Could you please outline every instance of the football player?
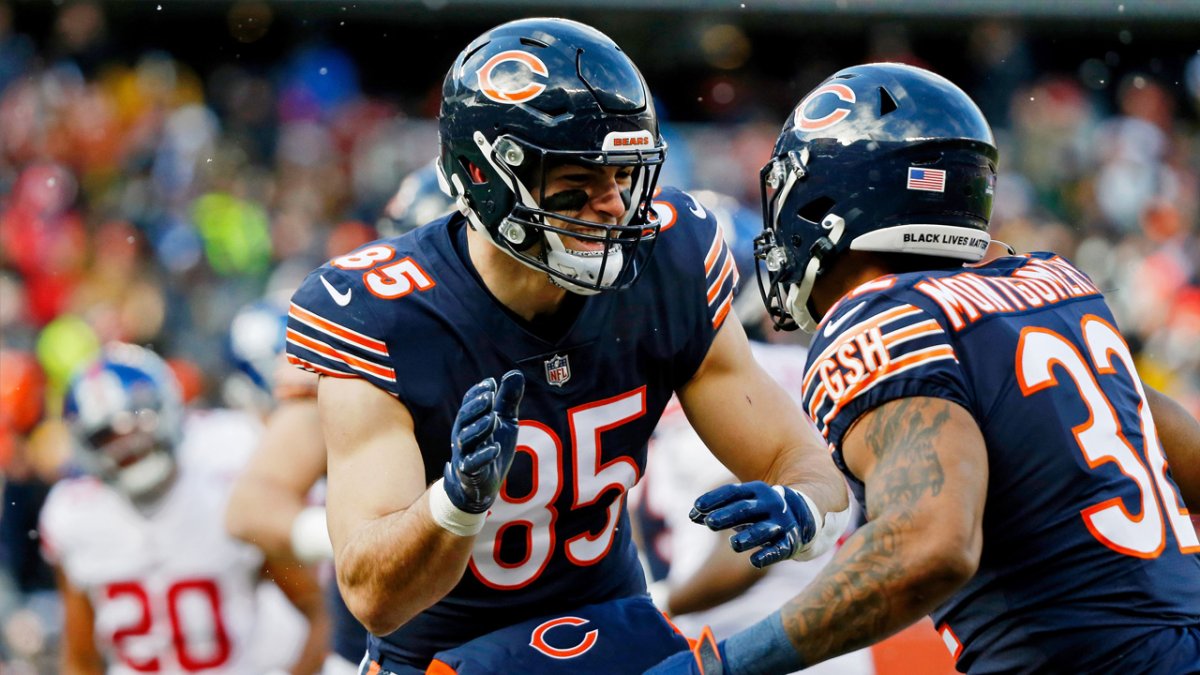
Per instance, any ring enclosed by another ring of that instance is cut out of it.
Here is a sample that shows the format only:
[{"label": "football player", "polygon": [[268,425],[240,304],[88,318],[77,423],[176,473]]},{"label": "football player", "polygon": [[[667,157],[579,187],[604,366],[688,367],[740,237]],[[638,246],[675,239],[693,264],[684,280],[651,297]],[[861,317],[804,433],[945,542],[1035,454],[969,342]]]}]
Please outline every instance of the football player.
[{"label": "football player", "polygon": [[[317,376],[287,364],[283,354],[288,303],[265,298],[242,309],[233,320],[230,331],[231,355],[253,395],[244,398],[261,399],[267,411],[264,430],[250,459],[234,481],[225,516],[226,527],[233,536],[261,548],[267,555],[283,559],[292,559],[310,567],[332,560],[332,549],[327,532],[325,506],[309,498],[326,473],[326,453],[316,405]],[[340,675],[354,673],[366,650],[366,631],[348,611],[334,581],[325,587],[326,603],[332,625],[332,643],[322,671],[323,675]]]},{"label": "football player", "polygon": [[[899,64],[868,64],[839,71],[803,98],[790,117],[762,174],[765,228],[757,249],[767,306],[781,325],[813,332],[802,401],[867,512],[869,522],[852,535],[819,577],[772,616],[719,644],[724,673],[784,673],[872,643],[930,613],[959,670],[970,673],[1194,673],[1200,665],[1200,547],[1184,506],[1200,504],[1200,426],[1167,398],[1143,385],[1102,293],[1083,272],[1055,253],[987,256],[997,153],[991,130],[977,107],[958,87],[932,72]],[[720,487],[697,500],[693,519],[716,529],[745,525],[743,518],[714,518],[741,503]],[[701,672],[696,660],[676,656],[653,671],[657,673]]]},{"label": "football player", "polygon": [[350,607],[372,633],[362,672],[638,672],[688,645],[652,605],[630,534],[624,495],[642,476],[649,436],[673,392],[710,447],[762,499],[752,508],[762,521],[744,533],[762,559],[814,556],[826,550],[846,524],[847,489],[810,426],[751,357],[742,326],[728,314],[737,272],[714,217],[684,192],[655,185],[665,152],[651,98],[638,69],[610,39],[588,26],[561,19],[524,19],[493,28],[463,50],[445,79],[440,117],[440,170],[459,211],[400,237],[374,242],[313,271],[293,297],[288,333],[288,358],[320,375],[318,402],[328,450],[328,520],[339,583]]},{"label": "football player", "polygon": [[293,660],[292,673],[316,673],[328,638],[319,589],[310,574],[263,558],[259,550],[227,536],[221,519],[229,486],[221,469],[206,470],[205,456],[252,443],[258,430],[253,418],[230,411],[205,411],[184,415],[177,386],[166,364],[151,351],[134,345],[113,344],[74,378],[65,397],[64,412],[85,477],[61,480],[52,490],[40,516],[44,555],[56,565],[65,612],[63,673],[195,672],[261,674],[274,666],[254,659],[259,580],[273,580],[310,622],[307,642],[298,656],[285,655],[277,661]]}]

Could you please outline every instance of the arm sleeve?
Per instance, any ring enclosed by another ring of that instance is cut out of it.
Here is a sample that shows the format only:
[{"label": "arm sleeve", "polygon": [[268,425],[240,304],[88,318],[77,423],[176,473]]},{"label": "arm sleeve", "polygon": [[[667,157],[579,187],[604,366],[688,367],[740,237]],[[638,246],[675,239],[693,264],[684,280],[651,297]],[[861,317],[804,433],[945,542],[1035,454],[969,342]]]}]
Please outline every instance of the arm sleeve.
[{"label": "arm sleeve", "polygon": [[730,314],[735,290],[740,277],[732,252],[724,237],[724,229],[715,216],[689,194],[667,187],[654,201],[655,212],[663,219],[662,244],[669,250],[664,257],[670,267],[670,279],[662,284],[663,290],[686,326],[691,326],[689,342],[679,355],[677,388],[689,380],[702,363],[715,336]]},{"label": "arm sleeve", "polygon": [[[356,377],[364,379],[393,394],[397,394],[396,378],[389,349],[369,305],[372,298],[364,290],[360,280],[348,273],[324,266],[310,274],[295,293],[289,307],[286,344],[287,360],[292,364],[320,375],[345,378]],[[339,304],[335,299],[335,294],[344,299],[346,304]]]},{"label": "arm sleeve", "polygon": [[968,387],[952,341],[940,323],[921,307],[885,296],[874,296],[855,302],[845,302],[824,325],[838,328],[829,336],[823,326],[814,337],[804,383],[803,408],[834,449],[839,448],[844,435],[858,417],[870,410],[894,399],[917,396],[938,397],[956,402],[969,410],[973,409]]}]

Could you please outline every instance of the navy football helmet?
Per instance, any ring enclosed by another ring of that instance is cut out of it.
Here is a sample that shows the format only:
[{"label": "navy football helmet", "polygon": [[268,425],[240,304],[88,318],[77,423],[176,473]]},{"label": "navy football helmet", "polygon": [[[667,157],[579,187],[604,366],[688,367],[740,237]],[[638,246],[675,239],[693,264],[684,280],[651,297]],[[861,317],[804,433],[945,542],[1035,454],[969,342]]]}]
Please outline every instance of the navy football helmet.
[{"label": "navy football helmet", "polygon": [[136,500],[158,493],[175,473],[174,451],[181,437],[183,409],[179,387],[168,365],[150,350],[135,345],[115,343],[106,347],[100,356],[76,375],[69,385],[64,402],[63,415],[72,436],[81,468]]},{"label": "navy football helmet", "polygon": [[986,231],[991,212],[998,156],[990,126],[974,102],[957,86],[935,73],[902,64],[878,63],[850,67],[836,73],[804,97],[787,120],[761,176],[764,231],[756,240],[755,253],[759,284],[764,301],[778,329],[814,331],[819,321],[809,301],[814,283],[847,249],[921,255],[968,262],[981,260],[991,241]]},{"label": "navy football helmet", "polygon": [[[650,207],[665,150],[651,96],[639,70],[611,39],[586,25],[563,19],[523,19],[498,26],[473,41],[458,57],[445,79],[440,117],[440,170],[450,193],[475,229],[486,233],[494,244],[530,267],[546,272],[554,282],[575,293],[588,294],[629,286],[640,272],[637,253],[641,243],[652,242],[658,231]],[[605,224],[573,217],[563,213],[579,206],[555,203],[578,201],[543,194],[544,177],[550,168],[563,164],[628,167],[633,174],[624,217],[616,224]],[[571,250],[563,244],[562,236],[603,243],[602,247],[588,251]],[[549,220],[599,230],[600,234],[573,232]]]}]

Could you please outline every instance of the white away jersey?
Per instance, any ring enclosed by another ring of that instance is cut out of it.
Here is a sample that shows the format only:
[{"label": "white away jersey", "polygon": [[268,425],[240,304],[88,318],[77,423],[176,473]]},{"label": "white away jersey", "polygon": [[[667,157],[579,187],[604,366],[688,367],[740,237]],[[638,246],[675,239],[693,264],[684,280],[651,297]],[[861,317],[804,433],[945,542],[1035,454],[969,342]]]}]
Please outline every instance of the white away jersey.
[{"label": "white away jersey", "polygon": [[153,672],[175,672],[261,675],[263,668],[254,662],[248,651],[255,624],[257,594],[262,558],[258,550],[225,534],[223,515],[228,493],[228,464],[220,460],[236,443],[251,448],[255,437],[243,438],[254,426],[238,426],[236,418],[220,419],[221,415],[238,413],[202,413],[189,419],[181,448],[178,480],[155,512],[145,516],[114,489],[93,478],[67,479],[52,489],[41,514],[41,531],[45,557],[60,566],[73,585],[87,592],[95,612],[95,640],[113,675]]}]

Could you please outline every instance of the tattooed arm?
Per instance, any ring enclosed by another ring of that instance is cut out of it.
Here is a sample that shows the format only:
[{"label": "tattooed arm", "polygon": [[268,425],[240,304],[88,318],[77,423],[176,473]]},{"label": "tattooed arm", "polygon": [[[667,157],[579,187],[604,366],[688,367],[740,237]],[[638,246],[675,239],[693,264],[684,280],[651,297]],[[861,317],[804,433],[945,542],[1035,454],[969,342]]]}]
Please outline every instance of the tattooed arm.
[{"label": "tattooed arm", "polygon": [[[719,644],[725,675],[788,673],[875,643],[920,619],[946,600],[975,574],[982,548],[982,519],[988,479],[987,455],[981,432],[971,415],[959,405],[937,398],[915,397],[893,400],[864,414],[843,438],[843,455],[850,470],[865,482],[869,523],[857,530],[815,579],[777,612]],[[650,672],[658,674],[696,673],[694,655],[686,652],[668,659]]]},{"label": "tattooed arm", "polygon": [[918,620],[944,601],[975,574],[982,546],[982,518],[986,493],[988,464],[984,442],[973,416],[956,404],[941,399],[917,397],[895,400],[866,413],[843,439],[843,454],[850,470],[865,481],[869,522],[851,537],[834,559],[806,589],[782,609],[784,629],[807,665],[874,643]]}]

